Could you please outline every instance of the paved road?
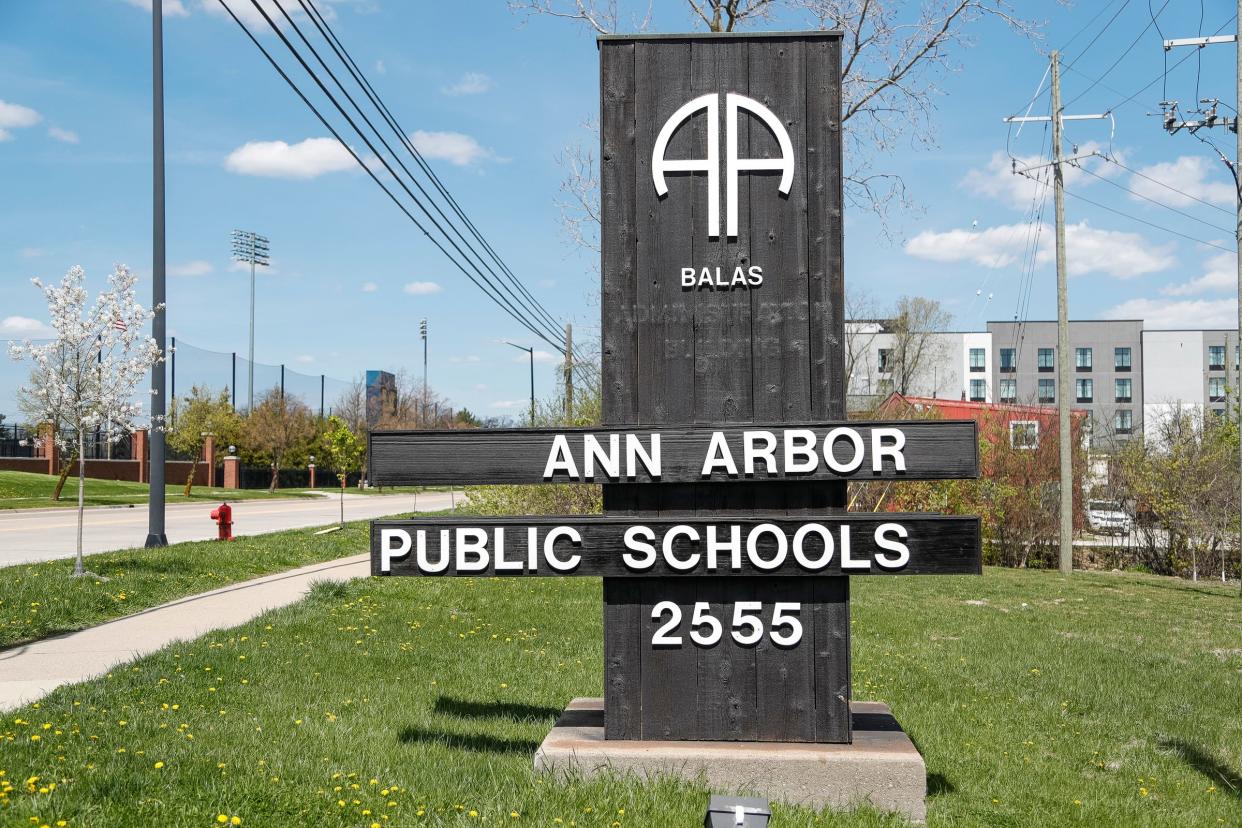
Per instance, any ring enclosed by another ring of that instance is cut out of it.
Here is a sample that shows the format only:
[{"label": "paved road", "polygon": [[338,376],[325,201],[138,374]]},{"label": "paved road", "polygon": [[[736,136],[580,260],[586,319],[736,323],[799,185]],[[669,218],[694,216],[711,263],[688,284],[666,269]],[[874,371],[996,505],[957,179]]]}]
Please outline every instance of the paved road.
[{"label": "paved road", "polygon": [[148,654],[178,640],[190,640],[208,632],[239,625],[264,612],[300,600],[315,581],[343,581],[369,575],[369,554],[362,554],[270,575],[175,601],[75,633],[50,638],[0,652],[0,713],[36,700],[63,684],[78,682],[106,673],[112,668]]},{"label": "paved road", "polygon": [[[73,556],[75,550],[76,510],[70,509],[0,511],[0,566]],[[283,500],[252,500],[233,502],[234,534],[247,535],[336,523],[339,518],[338,496]],[[91,508],[86,511],[84,526],[84,550],[87,554],[141,546],[146,539],[148,514],[146,504],[132,507]],[[167,507],[166,531],[169,542],[211,539],[216,536],[216,524],[210,518],[210,512],[218,504],[180,504]],[[415,496],[411,494],[395,495],[345,495],[345,520],[369,519],[415,510]],[[437,492],[417,495],[417,511],[428,511],[450,508],[451,494]],[[458,491],[455,497],[459,503],[463,495]]]}]

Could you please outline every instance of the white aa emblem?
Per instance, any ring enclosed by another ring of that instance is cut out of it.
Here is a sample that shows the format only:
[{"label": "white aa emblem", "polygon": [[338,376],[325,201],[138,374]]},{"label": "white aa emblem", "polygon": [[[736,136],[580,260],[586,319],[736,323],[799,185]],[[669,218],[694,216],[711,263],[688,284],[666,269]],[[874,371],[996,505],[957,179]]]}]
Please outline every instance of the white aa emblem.
[{"label": "white aa emblem", "polygon": [[[794,165],[792,145],[788,134],[780,120],[766,107],[753,99],[733,93],[726,93],[726,233],[730,238],[738,235],[738,173],[745,171],[775,170],[782,172],[778,192],[788,195],[792,184]],[[652,156],[652,176],[657,194],[662,197],[669,191],[664,178],[666,172],[707,172],[708,204],[707,221],[709,238],[719,237],[719,146],[718,95],[708,94],[689,101],[673,113],[662,127],[656,139]],[[765,123],[777,140],[782,154],[779,158],[739,159],[737,131],[739,109],[752,113]],[[667,145],[680,125],[700,110],[706,110],[707,132],[707,158],[665,160]]]}]

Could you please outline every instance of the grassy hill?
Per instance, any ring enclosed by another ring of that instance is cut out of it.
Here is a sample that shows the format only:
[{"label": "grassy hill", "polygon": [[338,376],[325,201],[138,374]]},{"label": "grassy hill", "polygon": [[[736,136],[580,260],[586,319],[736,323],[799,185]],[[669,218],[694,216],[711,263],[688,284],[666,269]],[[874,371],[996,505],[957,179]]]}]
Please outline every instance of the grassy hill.
[{"label": "grassy hill", "polygon": [[[594,579],[388,579],[318,589],[310,599],[230,631],[176,646],[0,719],[0,792],[2,824],[201,826],[238,816],[244,825],[428,825],[691,826],[700,824],[708,793],[697,786],[618,779],[561,784],[532,774],[531,755],[564,704],[573,696],[601,694],[600,584]],[[1238,825],[1242,818],[1242,603],[1233,590],[1145,576],[1085,574],[1065,580],[1054,573],[990,569],[982,577],[853,579],[854,696],[887,701],[924,754],[929,772],[929,825]],[[773,826],[900,824],[870,812],[835,814],[780,807]]]}]

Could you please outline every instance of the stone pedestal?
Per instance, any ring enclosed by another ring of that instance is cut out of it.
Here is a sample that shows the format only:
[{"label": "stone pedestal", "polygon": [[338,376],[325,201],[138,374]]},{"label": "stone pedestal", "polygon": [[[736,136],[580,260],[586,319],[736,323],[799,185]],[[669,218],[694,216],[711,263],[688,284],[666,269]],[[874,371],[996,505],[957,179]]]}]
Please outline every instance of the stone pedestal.
[{"label": "stone pedestal", "polygon": [[885,703],[851,701],[853,742],[849,744],[604,740],[603,699],[574,699],[533,757],[536,771],[585,777],[602,773],[635,774],[641,777],[672,775],[694,780],[703,777],[713,792],[749,794],[806,806],[848,808],[866,803],[880,810],[896,812],[915,822],[925,822],[926,768],[921,756]]}]

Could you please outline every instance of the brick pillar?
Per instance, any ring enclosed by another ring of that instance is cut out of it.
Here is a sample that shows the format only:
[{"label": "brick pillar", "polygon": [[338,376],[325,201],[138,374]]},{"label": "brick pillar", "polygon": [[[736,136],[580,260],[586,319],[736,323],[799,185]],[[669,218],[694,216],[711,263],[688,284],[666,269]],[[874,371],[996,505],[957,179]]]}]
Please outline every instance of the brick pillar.
[{"label": "brick pillar", "polygon": [[314,489],[316,486],[316,467],[314,463],[310,463],[308,466],[309,472],[309,488]]},{"label": "brick pillar", "polygon": [[131,440],[132,454],[132,459],[138,463],[138,483],[149,483],[148,453],[149,437],[147,429],[138,429],[133,432]]},{"label": "brick pillar", "polygon": [[214,436],[208,435],[205,439],[203,449],[203,460],[207,467],[206,482],[207,487],[214,488],[216,484],[215,475],[215,451]]},{"label": "brick pillar", "polygon": [[47,475],[59,475],[59,451],[55,439],[54,425],[50,423],[41,423],[38,428],[38,443],[36,447],[37,456],[47,458]]},{"label": "brick pillar", "polygon": [[228,455],[223,460],[223,488],[228,489],[240,489],[240,458],[234,455]]}]

